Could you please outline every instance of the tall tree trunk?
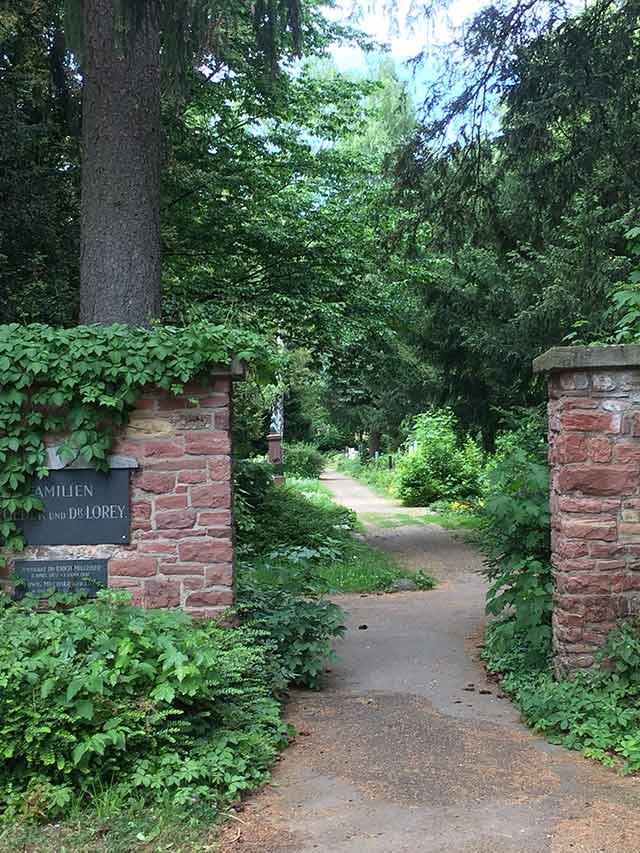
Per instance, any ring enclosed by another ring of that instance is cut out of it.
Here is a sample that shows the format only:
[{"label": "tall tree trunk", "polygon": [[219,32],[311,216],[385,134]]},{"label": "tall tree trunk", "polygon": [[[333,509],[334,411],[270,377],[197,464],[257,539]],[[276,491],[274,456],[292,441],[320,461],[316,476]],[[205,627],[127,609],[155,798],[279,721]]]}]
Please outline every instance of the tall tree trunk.
[{"label": "tall tree trunk", "polygon": [[138,20],[128,22],[124,29],[115,17],[113,0],[82,0],[85,46],[83,72],[80,298],[80,323],[87,323],[144,325],[160,314],[160,0],[144,0]]}]

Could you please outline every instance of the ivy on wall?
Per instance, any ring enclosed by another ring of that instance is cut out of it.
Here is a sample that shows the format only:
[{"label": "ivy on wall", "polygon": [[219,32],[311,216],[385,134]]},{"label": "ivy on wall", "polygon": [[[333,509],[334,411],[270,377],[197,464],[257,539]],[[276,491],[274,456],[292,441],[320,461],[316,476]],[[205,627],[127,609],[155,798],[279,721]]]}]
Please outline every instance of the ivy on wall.
[{"label": "ivy on wall", "polygon": [[18,513],[27,513],[42,508],[41,501],[32,495],[33,479],[47,476],[45,436],[52,433],[61,435],[60,456],[66,462],[80,454],[98,469],[107,470],[107,458],[117,432],[126,424],[130,413],[145,386],[152,385],[179,395],[187,382],[205,380],[215,367],[227,367],[235,357],[266,373],[272,368],[275,357],[266,340],[255,334],[226,326],[201,322],[182,328],[160,327],[141,329],[124,326],[81,326],[67,330],[43,325],[0,325],[0,549],[23,550],[25,542],[11,517]]}]

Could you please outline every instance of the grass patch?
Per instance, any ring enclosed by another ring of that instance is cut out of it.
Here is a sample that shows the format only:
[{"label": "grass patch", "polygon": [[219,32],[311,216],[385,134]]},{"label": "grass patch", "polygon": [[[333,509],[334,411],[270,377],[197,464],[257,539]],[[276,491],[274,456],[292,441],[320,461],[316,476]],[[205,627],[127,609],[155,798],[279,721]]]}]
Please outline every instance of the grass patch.
[{"label": "grass patch", "polygon": [[456,530],[474,530],[479,528],[481,524],[480,517],[471,513],[452,512],[448,513],[429,513],[422,515],[413,515],[406,513],[380,513],[370,512],[360,513],[359,517],[364,521],[384,529],[392,529],[404,526],[437,525],[447,529]]},{"label": "grass patch", "polygon": [[254,583],[263,588],[276,588],[304,595],[361,592],[376,592],[388,590],[397,579],[404,578],[414,580],[419,589],[431,589],[437,584],[434,578],[420,570],[415,572],[400,566],[389,556],[354,538],[338,551],[331,548],[299,549],[280,552],[276,555],[240,565],[240,578],[250,572]]},{"label": "grass patch", "polygon": [[421,517],[421,523],[441,526],[446,529],[457,530],[476,530],[480,528],[482,521],[479,516],[468,513],[450,512],[452,513],[445,513],[427,514]]},{"label": "grass patch", "polygon": [[404,526],[419,526],[424,523],[419,516],[413,515],[406,513],[389,513],[363,512],[358,514],[360,519],[377,527],[385,529],[393,529]]},{"label": "grass patch", "polygon": [[323,578],[331,592],[373,592],[389,590],[394,581],[403,578],[409,578],[415,581],[419,589],[431,589],[437,584],[434,578],[420,570],[413,572],[401,567],[389,556],[363,543],[354,542],[343,558],[318,567],[318,574]]},{"label": "grass patch", "polygon": [[350,476],[367,486],[380,495],[386,497],[397,497],[397,485],[394,469],[389,469],[386,457],[363,464],[358,460],[348,459],[341,455],[336,455],[329,461],[337,470]]},{"label": "grass patch", "polygon": [[286,479],[287,485],[299,493],[310,499],[313,499],[320,504],[324,503],[323,498],[325,498],[332,503],[332,494],[329,488],[320,479],[310,478],[288,477]]},{"label": "grass patch", "polygon": [[96,804],[98,810],[78,812],[65,821],[45,824],[28,821],[13,822],[0,827],[0,853],[51,851],[62,853],[139,853],[197,853],[217,850],[217,813],[209,807],[195,805],[189,808],[149,808],[141,804],[116,813],[110,808],[105,814],[102,802]]}]

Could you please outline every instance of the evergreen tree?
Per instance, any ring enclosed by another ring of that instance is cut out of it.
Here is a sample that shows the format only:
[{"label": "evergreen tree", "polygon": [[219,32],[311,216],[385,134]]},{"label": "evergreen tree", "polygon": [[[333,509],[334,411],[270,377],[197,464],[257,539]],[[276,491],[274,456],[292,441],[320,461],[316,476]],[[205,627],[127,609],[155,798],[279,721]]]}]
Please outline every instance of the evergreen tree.
[{"label": "evergreen tree", "polygon": [[173,86],[192,64],[225,60],[224,45],[231,35],[253,26],[256,57],[273,73],[279,53],[300,45],[302,8],[299,0],[222,3],[209,0],[68,0],[66,14],[67,29],[74,34],[74,43],[81,65],[83,86],[80,296],[80,321],[85,322],[145,324],[160,314],[160,274],[161,62],[165,65],[165,79]]}]

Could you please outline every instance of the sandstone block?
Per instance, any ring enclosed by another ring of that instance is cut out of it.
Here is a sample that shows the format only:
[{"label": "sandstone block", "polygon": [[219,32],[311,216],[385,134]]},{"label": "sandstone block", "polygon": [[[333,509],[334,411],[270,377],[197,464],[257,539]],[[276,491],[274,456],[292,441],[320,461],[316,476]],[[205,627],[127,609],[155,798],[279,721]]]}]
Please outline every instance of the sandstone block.
[{"label": "sandstone block", "polygon": [[616,433],[620,432],[620,416],[615,413],[596,411],[576,411],[563,412],[561,419],[562,430],[571,431],[596,432],[603,433]]},{"label": "sandstone block", "polygon": [[177,494],[175,495],[164,495],[158,496],[155,500],[155,507],[157,511],[172,509],[186,509],[188,505],[188,499],[186,494]]},{"label": "sandstone block", "polygon": [[191,503],[193,507],[212,509],[216,508],[225,509],[230,509],[231,505],[231,498],[230,485],[227,483],[213,483],[199,486],[195,486],[191,488]]},{"label": "sandstone block", "polygon": [[638,471],[637,466],[598,465],[598,466],[586,466],[566,467],[560,470],[557,477],[558,490],[565,493],[576,491],[588,495],[601,495],[605,496],[618,495],[628,495],[634,493],[638,486]]},{"label": "sandstone block", "polygon": [[158,530],[167,529],[188,529],[194,526],[196,519],[196,513],[192,510],[171,510],[173,511],[158,512],[156,515],[156,527]]},{"label": "sandstone block", "polygon": [[172,608],[177,607],[181,604],[180,585],[174,582],[166,579],[155,579],[144,582],[144,606],[147,608]]},{"label": "sandstone block", "polygon": [[117,559],[110,559],[108,566],[109,574],[114,576],[137,577],[150,577],[156,574],[158,562],[156,558],[149,556],[132,556],[127,558]]},{"label": "sandstone block", "polygon": [[230,606],[233,602],[233,594],[232,590],[208,590],[196,591],[188,594],[186,600],[186,606],[190,608],[207,607],[219,607]]},{"label": "sandstone block", "polygon": [[233,559],[233,549],[230,541],[222,539],[209,539],[203,538],[178,543],[178,551],[179,559],[183,562],[200,562],[204,563],[221,562],[231,562]]},{"label": "sandstone block", "polygon": [[185,451],[189,454],[209,455],[224,454],[230,453],[231,448],[229,435],[226,431],[212,432],[204,432],[196,431],[185,433]]}]

